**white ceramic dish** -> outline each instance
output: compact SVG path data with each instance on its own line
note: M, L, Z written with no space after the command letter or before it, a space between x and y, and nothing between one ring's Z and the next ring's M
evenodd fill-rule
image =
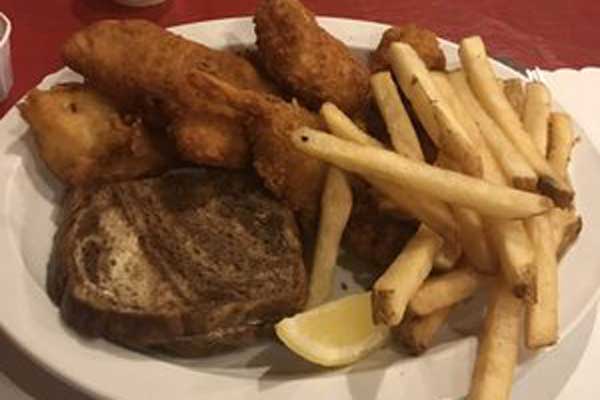
M60 196L60 188L30 151L28 128L14 107L0 122L0 252L3 258L3 275L0 281L0 325L13 340L44 367L88 393L109 399L194 399L198 398L225 399L326 399L405 398L410 400L452 398L466 394L476 347L475 337L460 337L448 331L443 334L439 344L421 358L409 358L390 349L383 349L366 360L348 368L333 370L319 369L297 358L280 345L273 343L262 344L234 353L196 360L179 360L146 356L123 349L101 340L84 340L64 326L44 290L46 267L56 226L56 203ZM563 263L561 270L561 304L560 309L561 337L568 335L597 300L600 284L600 264L595 256L597 241L591 232L600 226L600 209L595 200L600 193L594 178L600 171L600 157L583 135L575 151L572 172L573 182L577 190L577 206L584 218L584 232ZM248 45L254 42L253 26L250 17L197 23L173 28L176 32L214 47ZM321 17L320 22L325 28L362 54L376 46L385 25L368 22ZM518 372L519 378L543 361L543 354L523 356ZM79 78L73 73L65 69L49 76L41 83L42 87ZM455 44L442 42L451 66L456 64ZM497 63L497 72L504 77L520 76L516 71ZM339 279L349 284L353 274L344 270ZM463 316L457 314L458 324Z

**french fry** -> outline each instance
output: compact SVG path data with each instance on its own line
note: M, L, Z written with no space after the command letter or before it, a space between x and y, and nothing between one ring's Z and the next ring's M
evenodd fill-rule
M421 354L431 347L436 336L440 330L447 321L452 307L448 307L438 310L428 315L420 317L413 316L409 319L402 322L399 326L392 329L392 333L406 348L412 355L417 355Z
M366 180L378 191L386 196L404 212L421 221L426 223L430 228L445 238L457 240L458 228L450 210L445 204L434 199L432 203L427 202L431 199L424 200L414 193L410 193L397 186L395 186L386 181L371 178Z
M527 219L525 223L535 249L536 277L536 283L537 303L527 304L525 324L526 332L526 344L529 349L536 349L555 344L558 340L558 274L555 239L548 216L544 214Z
M443 243L443 239L427 227L422 224L414 237L410 240L402 251L375 284L372 291L373 319L376 323L382 323L392 327L398 325L402 320L409 301L430 273L433 265L434 257L441 248Z
M342 235L350 215L352 204L352 192L344 172L334 167L330 167L326 179L321 199L321 207L318 233L315 248L312 273L310 278L308 299L306 305L307 309L320 305L328 299L331 293L335 267Z
M417 159L424 160L419 141L409 116L403 104L390 72L385 71L373 75L370 80L372 89L377 105L385 123L390 136L392 145L395 150L400 153L408 152L415 155Z
M482 214L500 218L522 218L542 213L552 206L552 200L539 195L489 183L485 181L404 158L391 151L364 146L345 141L329 134L305 127L299 129L291 134L291 143L301 151L312 156L333 164L343 169L369 177L374 177L400 186L409 191L419 192L431 197L472 209Z
M458 207L452 207L455 218L461 228L461 234L464 252L467 258L476 269L484 273L495 273L497 266L497 260L488 242L483 219L474 210ZM505 182L496 162L482 138L477 125L465 109L450 83L445 72L431 72L431 77L441 95L448 104L453 113L469 138L477 147L481 156L484 179L497 183ZM442 154L438 156L438 165L456 171L461 170L458 166ZM448 117L442 113L438 114L434 107L434 112L437 116L441 129L452 129L452 123L444 120ZM492 176L499 173L501 176ZM455 134L453 131L447 134Z
M420 121L429 136L436 145L441 142L442 139L438 131L438 127L430 105L430 101L423 91L414 90L413 84L416 80L409 70L404 70L403 67L396 67L397 73L392 66L392 71L404 94L408 98ZM417 69L423 75L427 72L420 59L409 56L409 61L415 65L413 69ZM391 55L391 47L389 52Z
M523 304L502 281L499 281L490 298L482 331L480 335L477 356L472 377L468 400L506 400L510 399L514 371L517 361L521 328L521 322L523 310Z
M568 114L556 112L550 114L548 149L548 161L554 170L558 172L564 179L568 180L568 166L575 140L575 136L573 132L571 120ZM555 208L550 211L549 216L550 221L556 236L556 245L557 249L556 254L558 261L562 258L571 245L574 243L582 229L582 221L581 217L577 215L574 209L561 209Z
M462 253L462 248L458 239L458 227L448 205L434 198L427 197L407 191L386 181L365 175L366 180L377 190L393 202L405 213L424 223L437 233L441 235L445 240L443 249L436 258L435 264L436 268L446 270L451 269ZM321 113L333 135L361 144L377 148L383 148L382 144L357 127L344 113L331 103L326 103L321 109ZM406 152L405 156L419 159L418 154L422 154L420 146L413 151Z
M502 82L503 88L504 93L507 99L517 114L520 116L524 113L523 112L525 101L525 92L520 78L513 78L511 79L507 79Z
M459 123L464 127L466 132L471 140L477 147L482 159L483 173L482 177L489 182L499 184L506 185L507 181L498 162L495 158L487 144L477 122L468 110L457 92L451 84L448 73L437 72L432 72L432 77L436 85L450 106ZM534 184L532 188L536 188Z
M463 249L460 241L455 242L453 243L444 241L444 244L434 259L433 266L435 270L447 272L455 268L456 264L459 260L462 255Z
M434 260L434 269L442 271L447 271L453 269L456 263L462 255L463 250L459 236L459 228L456 223L455 219L448 206L444 203L431 198L426 201L420 198L387 183L371 179L367 181L372 184L380 193L387 192L385 196L385 203L380 203L379 207L384 207L389 212L395 212L402 217L413 218L420 221L444 238L444 244Z
M526 299L528 302L532 303L536 301L534 268L535 256L535 252L532 244L524 225L522 221L518 220L491 220L488 231L497 251L501 267L507 286L511 288L515 296Z
M448 77L451 84L466 110L468 115L472 117L480 129L479 130L484 140L495 159L500 165L509 182L516 188L532 191L536 189L538 179L536 173L530 166L519 150L517 150L509 139L505 137L501 129L482 107L472 91L467 81L464 71L460 70L449 72Z
M534 253L522 223L502 221L497 222L492 220L490 224L491 243L497 248L496 252L501 256L501 265L503 273L514 288L515 292L521 296L526 296L531 302L535 298L534 281L531 272L533 267ZM482 222L472 211L454 207L455 218L461 227L461 236L464 240L464 250L474 266L482 273L492 273L496 264L495 256L491 254L491 250L483 234ZM485 179L497 184L505 184L506 182L494 159L489 154L485 145L481 145L480 149L483 156ZM465 115L460 109L456 109L458 115ZM475 136L480 132L471 132L476 142Z
M467 259L478 270L483 273L492 274L496 272L498 263L497 258L493 252L488 241L483 218L473 210L466 208L452 205L451 207L456 221L460 229L460 236L463 246L463 250ZM458 171L459 167L453 162L443 155L439 155L436 164L441 167L449 170ZM482 146L482 155L485 147Z
M350 118L333 103L325 102L320 109L320 114L325 121L330 131L335 135L343 139L364 145L367 145L379 148L384 148L383 144L373 137L369 135L358 127Z
M409 305L409 310L415 314L421 316L427 315L462 301L470 297L481 285L486 278L482 275L477 273L472 267L463 265L450 272L436 276L427 279L410 300Z
M489 218L485 223L492 246L500 259L500 265L506 280L513 289L516 295L524 297L529 301L535 301L535 282L531 271L534 266L534 251L523 224L519 221L499 221ZM470 114L461 108L461 104L452 102L455 114L463 116L461 120L464 126L471 127L467 130L475 143L479 143L484 169L484 174L483 178L490 182L506 186L507 181L484 141L481 138L482 133L470 119ZM437 74L436 83L447 96L459 98L444 81L444 75ZM477 242L473 242L475 246L468 247L465 240L463 244L465 254L468 255L474 251L473 247L476 247ZM491 272L472 262L476 269L483 273Z
M430 73L431 78L439 92L449 106L453 114L459 123L464 129L465 133L474 145L480 150L482 145L482 138L476 123L467 111L450 83L447 73L439 71L433 71ZM446 122L445 126L450 126L450 124Z
M571 209L565 209L553 208L549 213L549 217L552 228L555 234L556 254L557 259L560 261L566 252L575 241L582 229L582 218L576 214L575 210Z
M472 265L479 271L483 273L492 274L496 272L498 263L497 258L488 241L484 221L481 216L472 210L460 207L452 207L455 218L461 228L461 236L465 255ZM477 125L466 110L450 83L446 73L440 72L432 72L431 76L442 97L446 100L458 121L464 128L471 141L476 144L481 157L483 170L483 178L493 183L504 184L505 179L496 161L493 157L483 139ZM438 165L456 171L460 171L458 166L442 154L438 156ZM441 122L440 127L450 127L453 125ZM440 121L447 117L442 114L438 114Z
M462 248L466 258L479 271L486 274L495 274L498 268L498 262L486 235L486 227L483 218L476 212L470 209L462 207L453 207L454 217L460 228L460 239L462 243Z
M390 57L392 69L404 92L411 102L418 116L433 141L441 152L461 165L461 169L470 175L481 176L482 172L481 159L475 147L453 114L449 106L440 94L431 78L430 74L425 65L411 46L405 43L395 42L390 49ZM448 124L450 125L441 130L440 123ZM438 120L440 114L445 115L443 121Z
M444 238L444 244L434 261L434 266L436 270L448 271L453 268L456 263L462 255L463 249L459 235L461 228L457 224L456 220L449 208L446 204L436 199L429 198L425 199L386 182L372 178L365 179L376 189L381 193L386 195L403 213L409 215L425 224L435 232Z
M444 243L443 247L436 257L434 263L435 269L446 270L451 269L461 256L463 250L459 238L459 228L454 217L449 208L446 204L436 199L429 198L425 199L411 192L404 190L385 181L371 178L366 180L376 189L388 197L406 213L425 224L435 232L444 238Z
M535 273L534 278L536 289L536 302L527 304L525 324L525 342L527 347L534 349L552 345L558 341L558 299L557 236L553 233L549 213L525 219L525 225L535 249ZM545 86L540 82L529 82L526 87L526 99L523 114L523 124L526 131L530 133L534 143L541 154L546 157L548 149L548 129L551 106L551 95ZM566 182L567 177L555 169Z
M535 145L544 158L546 157L548 148L548 122L550 117L551 103L551 97L550 93L544 84L540 82L529 82L526 86L526 91L525 104L522 116L524 129L530 134Z
M517 221L496 221L492 219L487 222L488 230L497 254L499 255L501 268L509 284L517 296L525 298L529 301L535 301L535 282L531 270L534 266L534 253L532 245L527 236L523 224ZM480 131L460 103L449 101L456 115L462 116L461 121L474 142L478 144L482 157L484 169L484 179L497 184L506 184L506 180L486 145L482 139ZM466 244L469 239L463 242L464 251L472 263L480 272L487 273L492 272L495 268L481 268L486 264L475 263L473 256L485 236L481 233L480 240L474 239L470 246ZM448 97L458 98L443 74L435 74L434 78L441 92ZM463 233L470 233L469 224L465 224L462 218L463 213L455 211L455 217L463 228L461 238L469 237ZM491 250L483 246L484 254L489 254L487 259L495 261L491 256ZM479 232L484 229L481 225ZM478 258L482 261L486 258Z
M575 136L573 131L570 117L564 113L553 112L550 116L549 143L548 144L548 161L552 168L563 177L564 180L568 179L568 172L567 170L570 157L575 141Z
M562 207L570 206L574 194L572 189L551 167L536 147L531 138L524 128L518 116L512 107L498 84L492 67L487 57L485 46L479 36L462 39L459 50L459 55L468 77L469 82L483 106L502 129L504 133L521 152L539 176L538 186L539 190L553 198L556 204Z
M530 301L535 301L535 293L534 280L531 271L534 266L534 254L533 245L529 239L522 221L514 220L515 221L497 220L489 217L484 222L488 239L496 257L500 259L499 263L503 274L517 296L521 296ZM506 186L507 183L497 163L492 162L488 157L484 156L484 178L490 182ZM482 268L478 264L473 264L480 273L488 273L493 272L488 269ZM482 147L482 155L486 154L484 145Z
M477 122L468 110L457 92L451 84L449 74L435 71L437 72L432 72L432 77L440 91L446 99L459 122L465 129L471 140L476 145L481 156L483 169L483 178L489 182L503 185L507 184L506 178L501 167L488 146Z

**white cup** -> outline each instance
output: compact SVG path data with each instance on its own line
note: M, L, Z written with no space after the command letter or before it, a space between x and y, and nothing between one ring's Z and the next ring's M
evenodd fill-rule
M13 84L13 77L11 61L10 44L10 37L12 29L11 21L7 18L5 14L0 13L0 101L6 98Z
M112 0L119 4L135 7L142 7L156 5L164 2L166 0Z

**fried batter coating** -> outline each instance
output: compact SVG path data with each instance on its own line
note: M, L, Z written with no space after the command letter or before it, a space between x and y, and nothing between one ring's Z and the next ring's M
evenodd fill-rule
M214 50L171 33L152 23L141 20L104 20L91 25L73 35L64 45L63 56L67 65L84 76L90 83L115 100L122 107L142 113L144 120L162 129L171 124L187 126L184 130L174 129L176 137L180 131L184 136L178 140L186 159L202 164L210 159L210 164L229 167L240 166L240 150L247 146L245 137L240 130L240 114L225 104L206 101L202 93L185 90L185 77L192 71L205 71L239 88L268 92L275 91L274 86L260 75L249 61L230 52ZM190 118L195 121L193 133L189 123L180 120ZM215 158L215 148L219 148L220 154ZM221 144L236 142L230 146Z
M445 56L438 43L436 34L430 30L419 28L413 23L400 26L394 26L386 30L383 35L377 49L372 54L370 60L370 68L372 73L389 69L390 67L388 56L389 47L394 42L399 41L409 44L423 60L428 68L434 70L445 70L446 62Z
M240 88L271 92L274 87L260 76L252 64L245 59L230 52L212 49L169 32L151 22L143 20L105 20L93 24L74 34L63 46L63 56L67 65L84 76L94 84L122 104L130 104L134 107L149 107L155 112L157 108L172 112L183 111L190 106L185 98L175 96L183 79L190 71L201 70Z
M360 109L365 102L369 88L369 71L350 51L342 42L332 36L317 24L314 15L297 0L263 0L258 7L254 17L258 49L267 71L273 79L313 109L318 109L323 102L331 101L344 111L351 114Z
M265 184L277 197L281 198L295 211L300 211L309 219L313 219L317 214L319 201L323 183L324 172L323 163L304 154L294 148L289 137L294 130L303 126L322 128L322 122L319 116L314 114L295 103L288 103L277 97L253 91L238 89L208 74L198 71L189 75L189 87L205 94L206 98L219 103L226 103L250 117L248 122L252 136L252 151L254 159L254 166L257 172L263 179Z
M159 173L165 170L170 162L169 158L158 151L156 144L139 120L123 117L112 102L91 88L81 84L66 84L56 86L47 91L35 89L30 92L25 101L19 105L22 116L31 125L40 156L55 175L66 185L83 185L101 181L127 180Z
M216 115L207 114L205 115L194 115L177 120L171 127L179 154L183 159L197 164L230 168L235 169L243 168L249 165L251 156L250 145L246 139L245 127L236 121Z

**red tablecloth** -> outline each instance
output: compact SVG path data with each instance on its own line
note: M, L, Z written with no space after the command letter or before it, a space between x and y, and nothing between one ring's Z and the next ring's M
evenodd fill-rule
M303 0L316 14L364 19L396 24L412 21L436 31L440 36L455 40L467 35L476 33L483 36L492 53L497 57L510 59L523 66L538 66L549 69L568 66L574 68L590 65L600 65L600 2L591 0L532 0L528 1L500 0L396 0ZM12 48L15 84L8 99L0 103L0 116L45 75L61 67L59 49L64 40L74 31L90 22L104 18L116 18L139 17L151 19L164 26L224 17L252 14L257 1L237 0L169 0L163 5L142 9L136 9L115 5L109 0L0 0L0 8L13 22Z

